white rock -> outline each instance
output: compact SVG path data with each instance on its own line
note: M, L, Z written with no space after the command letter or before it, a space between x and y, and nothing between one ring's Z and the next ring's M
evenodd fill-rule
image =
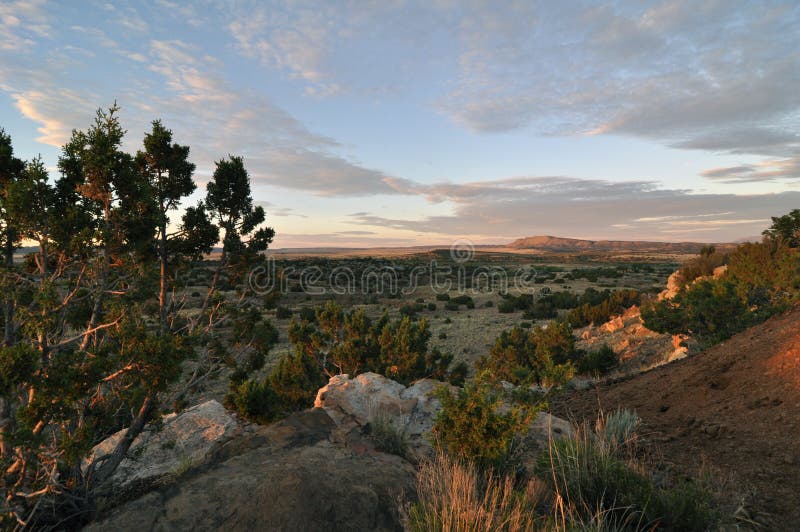
M348 375L338 375L331 378L328 384L319 390L314 404L315 408L324 408L337 424L346 428L366 425L381 416L408 436L412 445L424 447L429 445L424 435L431 430L435 417L441 406L434 392L438 386L451 386L436 380L424 379L417 381L408 387L375 373L363 373L350 380Z
M223 444L242 432L240 425L217 401L212 400L190 408L178 414L172 413L163 417L160 424L149 424L134 441L126 456L110 479L113 489L123 491L132 488L139 489L171 476L177 476L189 469L206 463ZM84 468L94 460L112 452L128 429L123 429L95 446L84 464Z

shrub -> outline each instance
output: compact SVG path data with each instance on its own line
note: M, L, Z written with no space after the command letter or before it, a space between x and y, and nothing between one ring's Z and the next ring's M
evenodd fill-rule
M728 338L735 333L744 329L755 322L754 316L737 293L735 284L725 280L702 280L679 292L674 298L655 302L641 310L644 325L651 330L664 333L693 335L702 345L712 345Z
M476 365L479 370L488 372L493 378L510 382L516 385L542 384L553 385L562 384L571 378L573 371L572 361L577 359L580 354L576 349L571 327L567 323L553 321L545 328L537 326L531 331L527 331L518 326L501 333L488 355L480 358Z
M491 300L487 300L484 305L484 307L489 308L493 307L494 306L494 302Z
M293 314L291 310L288 308L284 306L278 306L276 309L276 318L279 319L286 319L291 318Z
M471 462L482 468L491 467L501 469L508 466L515 437L528 423L533 412L524 410L518 406L514 406L501 413L502 397L487 383L478 382L470 384L453 392L445 387L439 387L435 396L441 401L442 407L437 415L432 432L435 444L451 457Z
M442 340L447 339L448 336L446 332L443 331L438 334L438 338Z
M224 402L226 407L236 412L241 416L255 423L267 424L282 416L278 396L266 379L259 382L252 380L247 380L238 384L232 384L231 389L225 397Z
M317 318L316 317L316 309L312 307L302 307L299 312L299 316L301 320L303 320L311 322L315 322Z
M612 316L620 314L631 306L640 304L641 294L635 290L621 290L613 292L607 290L600 292L588 288L582 299L584 303L570 311L567 318L573 327L582 327L593 323L600 324L609 320Z
M422 311L425 307L420 303L415 303L413 304L408 304L404 305L399 308L399 314L402 316L414 317L417 313Z
M497 309L498 307L498 312L502 314L511 313L515 312L517 309L515 302L512 300L505 299L498 304Z
M444 306L445 310L452 311L458 311L460 307L458 304L451 301L448 301Z
M282 358L268 378L269 385L277 396L282 413L306 409L311 407L317 392L328 380L317 363L309 354L298 348L294 353Z
M430 311L435 311L437 308L436 304L432 302L427 304L427 310Z
M713 275L714 269L727 263L728 255L724 253L717 252L714 246L707 246L701 249L700 255L686 262L680 269L678 274L681 286L685 286L700 277Z
M449 301L450 299L450 297L448 293L440 293L435 296L437 301Z
M599 349L590 352L578 361L578 371L582 373L603 374L607 372L618 364L618 357L611 347L604 343Z

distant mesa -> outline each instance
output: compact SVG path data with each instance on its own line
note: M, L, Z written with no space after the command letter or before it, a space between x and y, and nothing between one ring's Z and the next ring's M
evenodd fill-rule
M695 242L661 242L639 241L587 240L547 236L533 236L517 239L506 246L518 250L537 250L553 252L582 252L635 251L688 253L697 253L706 244Z

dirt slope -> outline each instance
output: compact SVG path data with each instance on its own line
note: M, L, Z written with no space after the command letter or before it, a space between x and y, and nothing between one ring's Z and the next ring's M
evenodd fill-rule
M553 405L554 414L575 419L594 418L599 404L605 411L620 407L634 408L644 422L644 430L667 464L679 472L696 473L705 463L718 471L718 477L728 477L737 488L752 491L752 507L769 526L782 530L800 530L800 307L775 317L699 354L655 369L620 382L605 384L596 389L572 393L561 398Z

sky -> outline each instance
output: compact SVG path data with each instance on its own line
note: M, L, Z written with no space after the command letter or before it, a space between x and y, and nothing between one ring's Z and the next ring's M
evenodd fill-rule
M757 237L773 217L800 207L800 2L742 2L738 0L630 2L395 0L253 2L153 0L126 2L0 0L0 126L12 136L16 155L28 160L40 154L56 179L58 154L73 129L87 129L97 109L118 102L126 135L125 148L135 153L154 118L173 130L175 141L190 146L198 190L187 202L200 202L216 161L230 154L243 156L252 181L254 200L263 206L277 234L273 247L358 247L444 244L466 238L478 244L507 242L519 237L545 234L572 238L718 242Z

